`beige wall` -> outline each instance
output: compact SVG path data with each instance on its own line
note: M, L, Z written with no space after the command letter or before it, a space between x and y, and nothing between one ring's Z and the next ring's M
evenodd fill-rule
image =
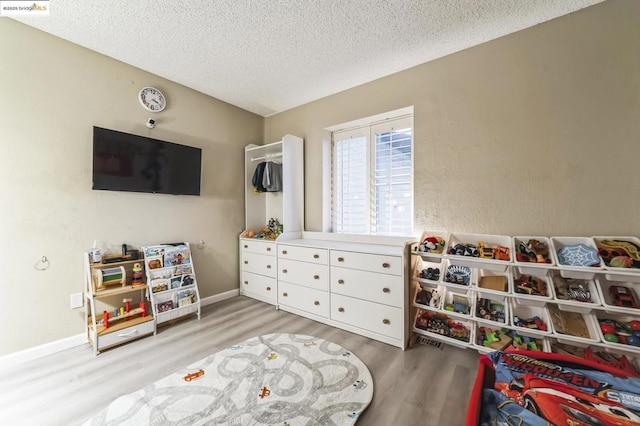
M487 43L268 118L265 127L266 140L276 139L283 131L305 137L305 224L307 230L322 230L322 140L324 128L341 123L410 105L414 105L415 147L415 228L418 233L424 229L512 235L640 235L640 2L633 0L611 0L593 7Z
M0 18L0 174L0 267L2 283L2 306L0 313L0 355L75 335L84 332L82 310L70 310L69 294L82 291L82 252L89 248L94 239L101 239L117 251L122 243L138 246L173 241L206 242L202 250L194 249L194 261L202 298L238 288L237 236L244 223L243 164L243 145L263 142L263 118L6 18ZM98 191L91 190L92 129L95 125L203 148L202 196L197 197ZM140 87L155 85L168 97L169 106L164 112L153 114L141 109L136 97ZM49 270L36 272L33 266L44 254L50 261ZM149 131L144 124L152 114L159 124Z

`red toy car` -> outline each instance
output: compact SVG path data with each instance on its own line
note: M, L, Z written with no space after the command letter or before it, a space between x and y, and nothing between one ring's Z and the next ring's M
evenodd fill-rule
M586 393L575 387L561 382L542 378L531 374L526 374L521 377L502 387L501 392L519 404L555 425L595 425L600 426L611 425L628 426L640 424L640 417L620 404L607 398L606 391L600 396Z
M626 287L620 286L610 286L609 289L610 295L614 304L617 306L631 308L638 308L638 306L631 289Z

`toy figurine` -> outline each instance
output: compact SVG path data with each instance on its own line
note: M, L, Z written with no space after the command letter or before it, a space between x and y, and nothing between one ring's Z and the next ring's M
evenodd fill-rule
M134 263L134 264L132 268L132 284L135 285L139 285L143 283L142 278L142 268L141 263Z
M429 301L429 306L434 307L438 307L440 302L440 294L439 294L437 289L434 289L431 294L431 298Z

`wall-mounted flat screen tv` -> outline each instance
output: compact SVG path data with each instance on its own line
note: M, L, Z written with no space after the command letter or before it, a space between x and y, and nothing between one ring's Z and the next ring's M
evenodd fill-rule
M200 195L202 149L103 128L94 126L93 139L93 189L183 195Z

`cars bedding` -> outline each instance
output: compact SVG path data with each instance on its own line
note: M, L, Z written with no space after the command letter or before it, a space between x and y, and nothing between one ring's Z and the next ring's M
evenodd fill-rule
M540 355L530 352L504 352L496 351L483 356L481 367L488 368L489 372L478 377L472 398L482 399L479 405L476 401L470 401L470 410L478 409L479 414L469 413L466 425L554 425L571 426L640 425L640 378L628 377L621 371L596 365L588 361L576 357L553 354Z

